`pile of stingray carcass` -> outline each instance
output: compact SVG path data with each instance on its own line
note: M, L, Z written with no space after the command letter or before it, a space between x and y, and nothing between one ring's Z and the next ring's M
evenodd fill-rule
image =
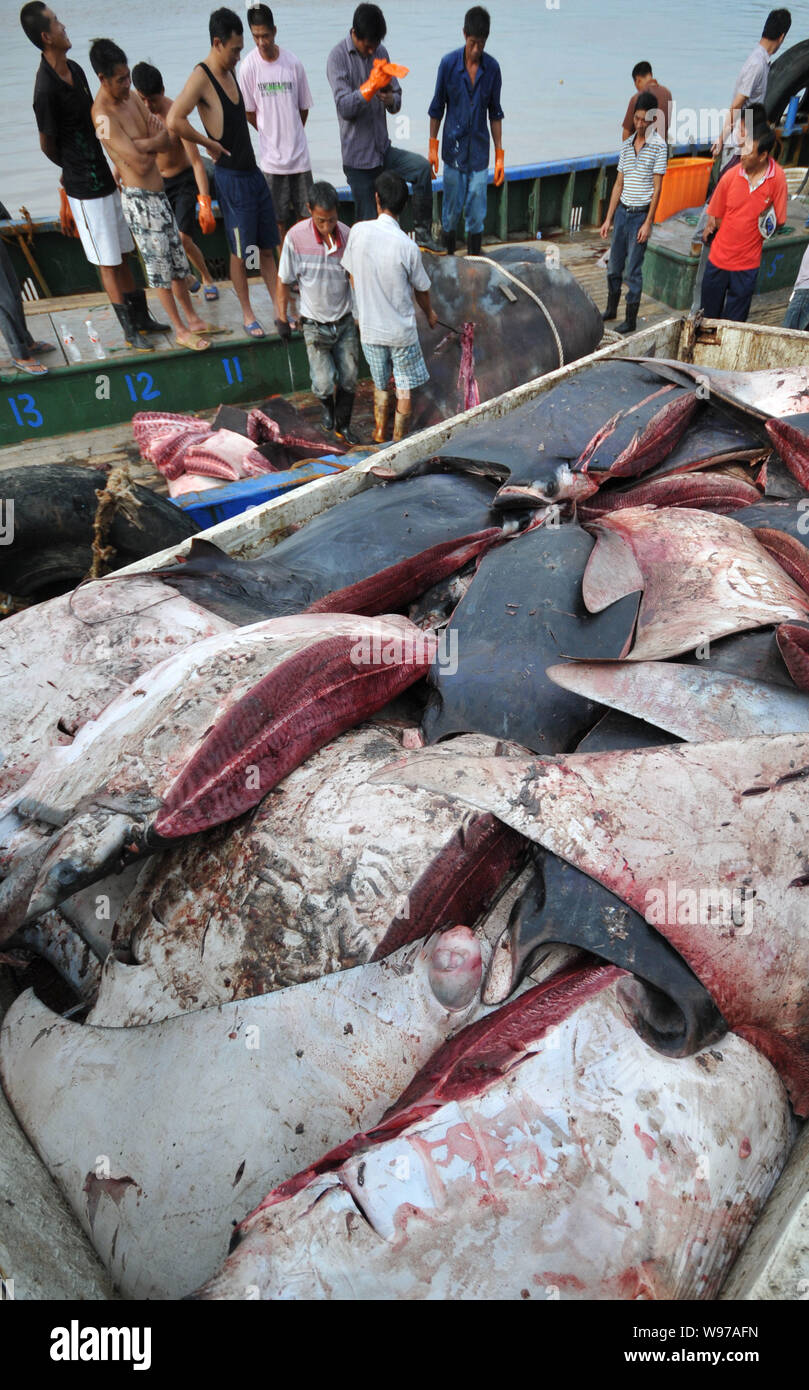
M71 1005L60 1012L25 988L8 1009L0 1040L1 1080L16 1115L126 1297L273 1298L714 1298L783 1168L809 1100L809 865L804 808L809 767L809 554L803 496L809 477L809 368L735 375L655 360L595 363L498 420L458 426L443 451L395 479L380 464L367 486L248 561L196 540L187 559L156 572L93 582L3 623L2 913L5 960L45 959L71 983Z

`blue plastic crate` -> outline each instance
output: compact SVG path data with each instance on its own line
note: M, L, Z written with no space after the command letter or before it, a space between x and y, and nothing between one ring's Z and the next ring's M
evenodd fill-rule
M346 467L346 461L342 456L332 455L316 460L305 461L295 468L287 471L271 473L255 478L240 480L200 492L191 492L172 499L175 505L189 515L204 529L241 513L317 478L330 475ZM349 456L352 465L368 455L357 452Z

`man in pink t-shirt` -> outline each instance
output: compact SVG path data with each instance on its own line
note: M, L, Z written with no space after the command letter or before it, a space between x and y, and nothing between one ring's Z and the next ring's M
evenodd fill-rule
M304 68L295 55L276 44L276 32L272 11L263 3L247 9L248 23L256 46L241 63L238 80L244 99L247 119L259 133L259 163L271 192L282 241L288 227L308 216L308 197L312 182L310 157L304 129L312 99Z

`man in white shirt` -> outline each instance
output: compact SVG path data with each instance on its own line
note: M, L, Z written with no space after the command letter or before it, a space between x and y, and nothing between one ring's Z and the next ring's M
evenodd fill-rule
M431 329L438 325L429 294L430 281L424 269L418 246L402 230L398 222L410 196L403 178L391 171L382 171L374 181L377 220L359 222L352 226L342 264L350 275L355 292L362 347L374 382L375 443L384 443L388 436L389 401L388 386L392 370L397 394L392 440L397 441L406 435L412 407L411 392L429 379L417 332L414 299L425 314Z
M256 47L241 62L238 80L244 99L247 119L259 134L259 164L264 174L272 196L282 242L288 227L306 218L308 198L312 182L311 161L304 129L312 99L304 67L294 54L276 45L276 29L272 12L268 6L259 4L247 9L248 22Z
M359 362L359 344L353 316L350 282L342 263L350 229L338 220L338 197L335 188L326 181L312 185L309 204L311 217L291 228L284 242L278 274L279 286L279 325L288 325L289 288L295 281L299 285L302 327L309 361L313 394L320 400L323 410L322 425L351 445L360 442L350 429Z
M748 105L765 103L770 61L780 48L791 26L791 16L788 8L773 9L767 17L760 40L746 61L735 83L733 100L721 133L711 149L714 157L722 153L722 170L734 158L740 154L741 146L744 142L744 132L739 132L739 117L743 108Z

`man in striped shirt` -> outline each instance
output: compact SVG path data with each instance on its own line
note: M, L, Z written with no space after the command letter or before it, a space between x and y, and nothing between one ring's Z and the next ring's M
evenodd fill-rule
M322 422L325 429L334 431L346 442L353 445L359 442L350 427L359 363L359 342L353 315L350 281L342 263L350 228L338 220L338 197L335 188L327 182L317 182L312 186L309 197L310 218L291 227L284 241L278 273L279 293L279 315L277 326L282 339L289 338L289 287L297 281L300 293L301 320L310 369L313 394L320 400L323 411Z
M648 239L652 229L667 163L667 145L654 128L654 117L648 113L657 112L657 97L647 89L638 96L634 116L634 133L621 146L617 174L606 218L599 232L605 241L612 229L613 233L608 270L608 301L603 317L606 322L617 316L625 264L627 284L626 319L616 328L619 333L632 333L637 325L637 314L642 291L642 265Z

